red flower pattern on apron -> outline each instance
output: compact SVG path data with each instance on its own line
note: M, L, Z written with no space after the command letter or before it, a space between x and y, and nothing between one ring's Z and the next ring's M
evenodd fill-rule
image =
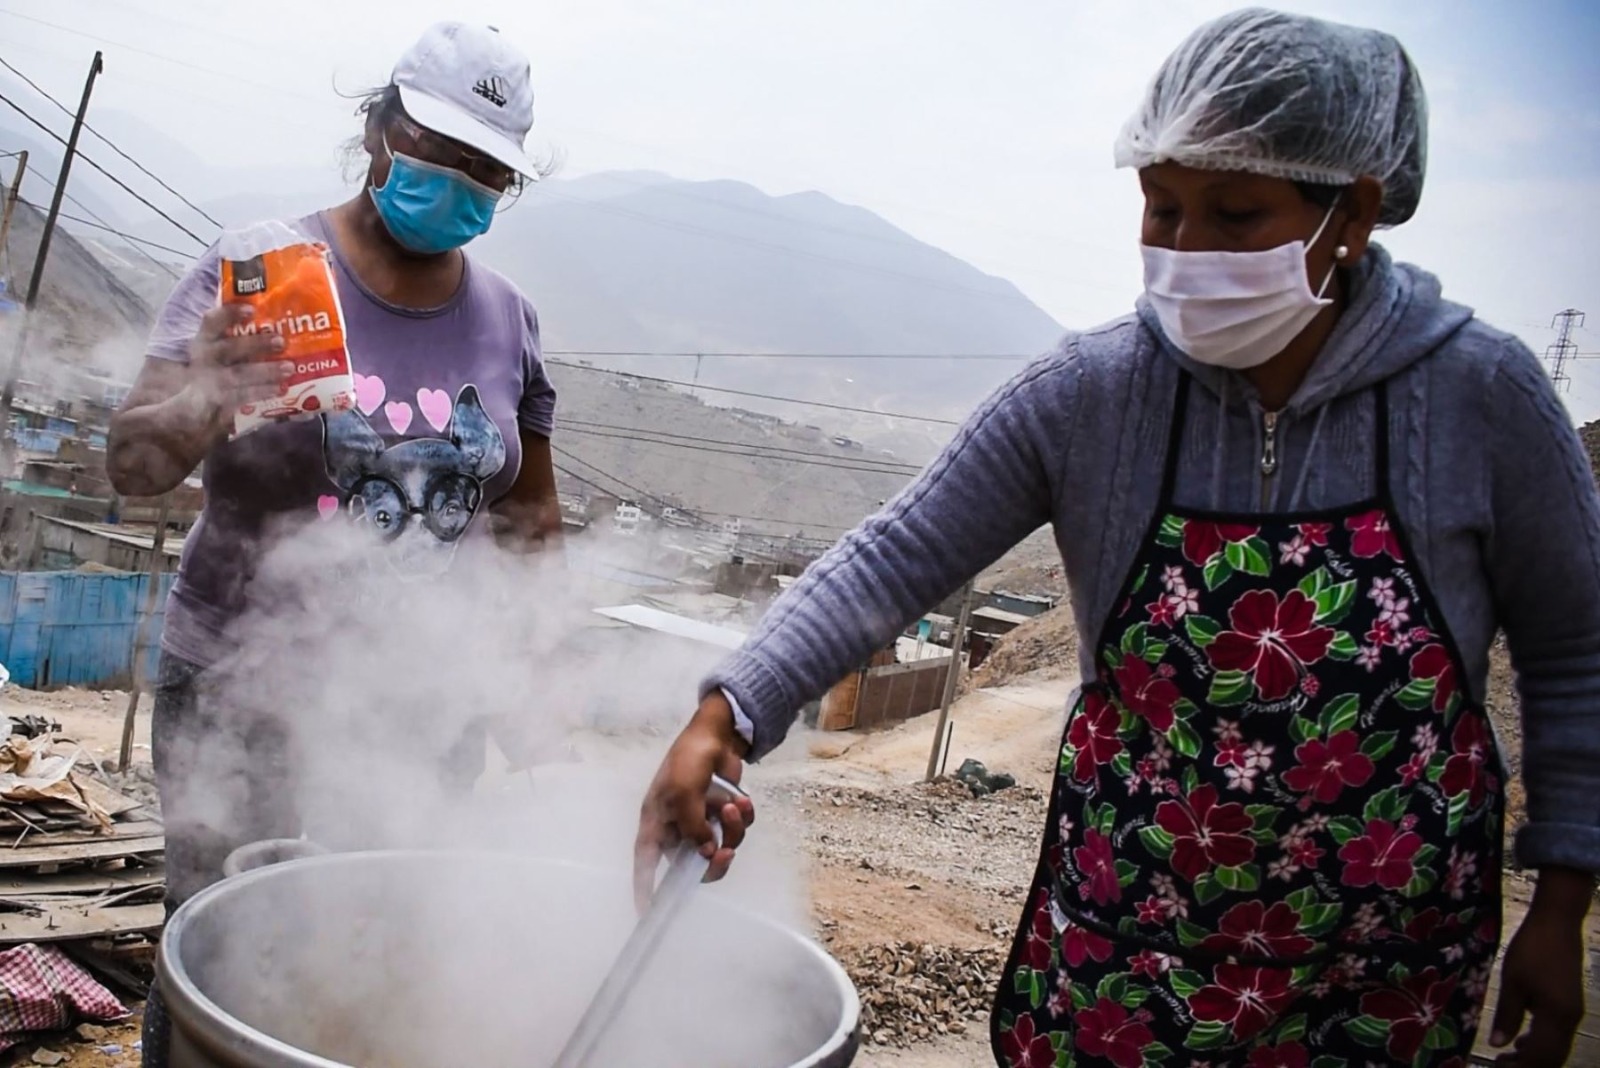
M1422 577L1412 567L1388 485L1387 403L1382 385L1374 391L1377 495L1348 508L1305 514L1214 515L1172 507L1189 380L1179 388L1158 512L1095 648L1099 676L1085 686L1066 726L1037 875L998 994L991 1032L997 1062L1014 1068L1181 1065L1312 1068L1356 1068L1374 1062L1441 1068L1465 1063L1499 939L1504 770L1487 715L1460 690L1461 659Z

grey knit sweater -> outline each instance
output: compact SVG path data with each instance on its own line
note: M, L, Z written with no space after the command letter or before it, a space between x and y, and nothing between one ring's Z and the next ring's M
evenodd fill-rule
M1480 702L1485 694L1489 646L1500 628L1507 634L1522 702L1529 822L1518 835L1518 858L1527 866L1564 865L1600 872L1600 498L1570 419L1533 355L1519 341L1474 319L1469 309L1442 300L1436 278L1373 247L1352 278L1352 300L1308 377L1278 418L1278 470L1266 478L1260 460L1263 412L1253 388L1238 374L1198 366L1166 343L1150 309L1091 331L1072 334L983 403L940 456L913 484L834 547L774 604L746 645L704 683L726 689L754 725L754 759L778 746L799 710L936 603L1044 523L1053 524L1080 634L1098 635L1157 505L1162 461L1179 374L1197 377L1179 464L1178 506L1231 511L1337 507L1373 493L1374 384L1388 381L1393 495L1425 575L1465 660L1467 689ZM1091 679L1093 650L1084 640L1081 671Z

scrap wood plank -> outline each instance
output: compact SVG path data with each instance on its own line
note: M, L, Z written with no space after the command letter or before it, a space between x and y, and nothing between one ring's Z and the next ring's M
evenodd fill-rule
M157 943L148 932L131 932L102 937L79 944L103 956L127 963L131 966L154 967L157 951Z
M28 835L22 842L23 846L67 845L141 838L164 834L164 824L150 820L113 821L109 830L103 831L87 828L75 830ZM0 853L4 853L4 844L0 842Z
M62 950L95 975L141 1000L148 998L151 984L147 974L140 974L140 967L102 952L98 947L104 944L98 941L92 942L77 941L64 943Z
M55 895L77 895L115 892L162 884L165 879L164 865L159 861L146 865L116 869L79 871L46 875L35 874L19 875L14 872L0 871L0 897L15 898Z
M78 778L78 784L87 798L104 809L113 817L144 807L143 803L106 785L96 778L88 776L83 776Z
M0 847L0 869L72 864L76 863L130 857L158 853L164 851L164 835L154 834L143 837L125 838L104 836L82 843L58 845L52 844L48 835L30 836L35 845L24 844L16 848Z
M84 829L89 825L77 819L66 819L31 815L0 806L0 818L6 826L19 832L26 830L35 833L54 833Z
M0 914L0 944L69 941L92 938L114 933L157 930L165 923L166 911L161 901L147 904L105 906L93 905L64 905L31 915Z

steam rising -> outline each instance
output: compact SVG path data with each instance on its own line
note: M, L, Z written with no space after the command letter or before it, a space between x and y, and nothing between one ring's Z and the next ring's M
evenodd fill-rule
M397 849L488 851L579 863L600 870L579 888L534 885L541 869L463 857L429 862L430 878L391 888L354 866L307 889L327 902L282 902L239 914L214 935L228 943L205 981L270 1001L260 950L284 944L283 916L297 915L312 927L291 937L325 955L328 966L290 995L305 1007L362 994L340 1011L337 1028L406 1034L406 1043L381 1042L387 1056L410 1047L411 1059L355 1062L405 1067L446 1063L539 1064L534 1052L565 1038L586 996L632 926L627 876L639 802L665 746L690 709L698 678L720 655L652 634L604 626L556 552L523 558L499 551L487 537L465 539L448 575L410 581L395 571L367 531L335 517L279 539L253 581L251 612L237 623L238 655L216 669L214 702L239 714L168 773L186 782L185 805L225 834L294 834L300 827L236 827L242 807L240 761L272 769L270 810L297 813L308 836L336 850ZM711 1052L734 1048L746 1068L791 1063L798 1038L781 1022L797 1003L782 951L752 956L749 923L698 910L692 930L667 947L674 957L652 978L635 1019L617 1022L632 1036L679 1034L690 1063L705 1068ZM768 821L745 847L729 881L702 891L799 930L805 923L805 895L797 848ZM386 925L385 909L407 912L407 943L362 958L352 910ZM445 760L483 719L492 721L487 773L474 787ZM529 1005L529 1012L474 1018L495 1035L455 1033L441 1023L440 1005ZM707 987L692 1032L715 1015L726 1047L685 1035L685 968ZM501 750L533 770L507 772ZM787 1004L758 1010L764 989ZM452 1045L443 1050L428 1029L449 1031ZM670 1068L656 1045L647 1061ZM271 757L280 738L286 759ZM741 1010L723 1012L735 994ZM439 996L418 998L416 984Z

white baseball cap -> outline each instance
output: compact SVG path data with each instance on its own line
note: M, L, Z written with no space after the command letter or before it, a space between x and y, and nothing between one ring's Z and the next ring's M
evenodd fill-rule
M397 62L391 78L407 114L421 126L483 152L530 179L538 179L538 169L523 149L525 139L534 121L529 59L503 38L496 28L455 22L441 22L431 26Z

